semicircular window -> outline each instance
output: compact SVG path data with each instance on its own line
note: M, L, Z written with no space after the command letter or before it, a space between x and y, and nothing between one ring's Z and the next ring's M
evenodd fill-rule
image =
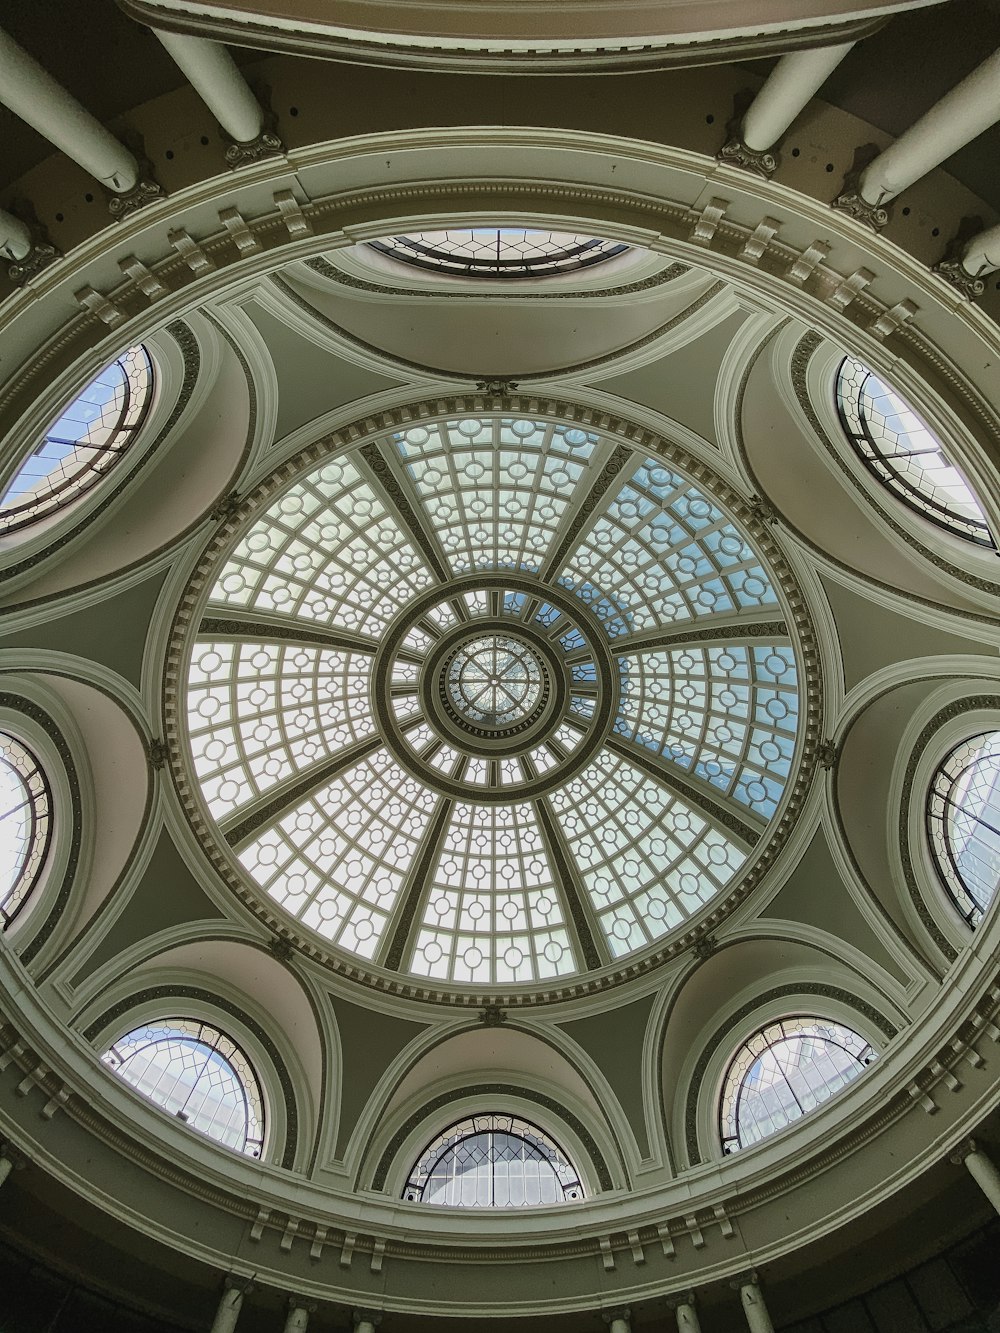
M1000 730L974 736L954 748L935 772L928 797L927 818L929 840L937 869L955 906L970 925L977 925L995 896L1000 882Z
M228 1148L255 1158L261 1157L264 1135L264 1110L259 1082L248 1058L234 1040L216 1028L198 1020L177 1017L157 1019L124 1033L102 1056L103 1062L129 1085L166 1112Z
M480 227L468 229L454 229L390 236L370 243L374 249L393 258L434 272L491 279L542 277L585 269L624 253L629 248L623 243L591 236L546 230L511 227Z
M843 1024L815 1017L797 1016L770 1023L743 1041L732 1059L725 1076L720 1107L720 1129L723 1151L728 1154L752 1145L790 1125L844 1088L874 1060L877 1054L867 1040Z
M982 510L971 488L947 457L938 439L902 398L859 361L849 357L843 361L837 376L836 397L841 423L856 452L872 474L906 504L931 521L966 540L989 547L996 545Z
M152 397L153 379L152 364L144 346L132 347L108 365L73 399L9 479L0 502L0 533L10 533L64 508L94 487L120 460L132 444L146 414Z
M448 1207L512 1208L550 1205L581 1200L585 1195L577 1170L553 1139L533 1124L512 1115L492 1113L473 1116L445 1129L424 1151L408 1177L403 1193L405 1200Z
M5 929L24 905L37 883L44 864L51 833L51 796L46 778L34 756L12 736L0 732L0 929Z

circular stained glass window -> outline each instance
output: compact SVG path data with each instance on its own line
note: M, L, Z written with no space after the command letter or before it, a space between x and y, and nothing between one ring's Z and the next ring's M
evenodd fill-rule
M10 533L49 515L73 502L97 484L121 459L133 443L152 399L153 377L150 359L142 345L129 349L109 365L74 398L16 470L0 500L0 533Z
M264 1136L263 1104L259 1082L247 1057L234 1040L205 1022L186 1018L166 1018L153 1021L123 1034L102 1057L104 1063L139 1093L193 1129L235 1151L257 1158L261 1155Z
M500 1114L482 1114L467 1119L446 1129L426 1148L408 1178L402 1196L408 1201L448 1207L512 1208L548 1205L578 1201L585 1196L578 1172L558 1145L539 1128L517 1117Z
M934 774L928 798L927 815L928 835L936 866L954 904L970 925L977 925L995 897L1000 880L1000 730L974 736L953 749Z
M871 1044L845 1025L813 1017L795 1017L768 1024L744 1041L731 1062L724 1079L720 1110L720 1131L724 1153L731 1153L754 1144L784 1128L810 1112L850 1083L876 1058Z
M851 357L841 364L837 380L837 403L842 424L857 453L868 469L901 500L930 521L976 544L992 547L996 545L978 500L964 478L947 457L940 442L905 401L870 370Z
M585 269L625 253L628 247L622 243L590 236L545 230L510 227L479 227L390 236L371 243L374 249L393 258L418 267L440 273L491 279L516 279L543 277Z
M338 949L422 980L474 986L552 981L606 965L662 940L730 890L764 841L794 772L801 695L795 652L771 565L709 487L664 457L570 422L498 414L427 420L356 440L328 456L313 454L260 493L258 506L209 561L197 623L186 641L183 687L186 762L196 773L203 836L224 844L231 877Z

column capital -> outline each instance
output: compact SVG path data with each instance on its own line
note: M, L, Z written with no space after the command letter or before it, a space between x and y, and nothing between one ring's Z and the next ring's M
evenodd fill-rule
M28 1159L21 1150L9 1141L0 1141L0 1157L4 1158L11 1163L11 1167L16 1170L22 1170L28 1163Z
M675 1294L668 1297L666 1303L669 1309L675 1312L678 1307L683 1305L694 1306L698 1304L696 1292L692 1290L685 1293Z
M106 191L108 199L108 211L114 219L119 220L164 196L165 191L152 177L140 178L130 190L123 192Z
M731 1289L735 1291L741 1291L747 1286L751 1285L759 1287L760 1283L759 1275L756 1271L751 1269L731 1279L729 1284Z
M949 1157L949 1161L956 1166L965 1164L967 1158L971 1155L982 1152L979 1145L975 1139L971 1137L959 1144Z
M251 1293L254 1289L253 1279L240 1276L236 1274L229 1273L224 1276L222 1287L223 1294L232 1291L238 1293L241 1299Z
M287 1306L289 1311L298 1310L302 1310L310 1314L315 1313L318 1307L317 1302L294 1294L290 1294L288 1299Z
M355 1308L352 1312L352 1317L353 1325L356 1327L362 1323L367 1323L377 1328L382 1322L383 1315L382 1311L360 1308Z
M609 1325L618 1320L629 1321L631 1317L631 1309L625 1306L605 1308L601 1311L601 1315L604 1322Z
M986 285L983 279L972 274L966 269L960 256L955 255L947 255L932 266L932 272L941 277L957 290L966 299L971 301L983 295Z
M739 136L734 134L723 145L716 154L717 160L747 171L767 179L774 174L778 166L777 156L769 149L757 150L750 147Z

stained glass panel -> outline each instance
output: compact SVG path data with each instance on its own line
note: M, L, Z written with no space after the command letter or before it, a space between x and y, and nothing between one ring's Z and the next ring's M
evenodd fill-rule
M374 249L414 266L444 274L495 279L541 277L584 269L625 252L628 247L621 243L588 236L538 229L511 227L480 227L465 229L454 229L390 236L371 243Z

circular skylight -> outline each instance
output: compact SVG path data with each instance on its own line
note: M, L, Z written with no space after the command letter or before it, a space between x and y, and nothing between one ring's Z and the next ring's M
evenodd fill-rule
M956 907L971 925L977 925L995 897L1000 879L1000 732L994 731L976 735L954 748L936 770L928 798L927 817L930 842L937 868Z
M844 429L866 467L902 501L933 522L966 539L987 547L995 545L979 502L967 482L946 456L942 445L909 405L868 368L849 356L841 365L837 381L837 404Z
M467 229L455 229L390 236L371 243L374 249L395 259L433 272L492 279L541 277L585 269L624 253L628 248L625 244L592 236L545 230L510 227L482 227Z
M324 451L321 447L261 489L252 509L208 565L184 674L186 744L205 814L195 821L236 883L343 951L414 977L465 985L536 983L603 966L665 938L728 891L754 857L794 772L800 689L795 655L770 562L719 502L704 467L649 441L630 445L568 421L488 414L413 423Z

